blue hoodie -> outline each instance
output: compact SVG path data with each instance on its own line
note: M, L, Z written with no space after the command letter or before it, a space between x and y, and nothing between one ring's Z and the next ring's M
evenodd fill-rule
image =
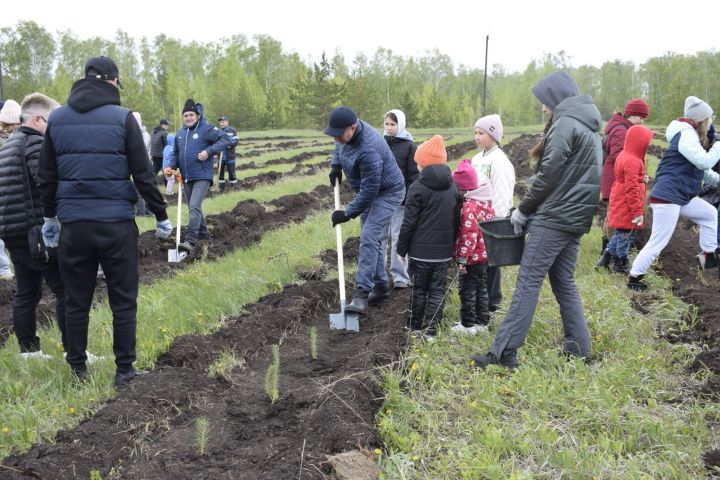
M169 133L166 139L167 143L163 150L163 170L171 165L171 159L173 150L175 143L175 134Z

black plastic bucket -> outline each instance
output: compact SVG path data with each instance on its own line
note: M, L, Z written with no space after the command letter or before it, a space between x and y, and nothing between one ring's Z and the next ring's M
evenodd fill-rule
M504 218L483 222L479 222L479 226L483 234L483 239L485 244L488 257L488 266L495 267L520 264L525 244L525 230L520 234L516 234L513 226L508 218Z

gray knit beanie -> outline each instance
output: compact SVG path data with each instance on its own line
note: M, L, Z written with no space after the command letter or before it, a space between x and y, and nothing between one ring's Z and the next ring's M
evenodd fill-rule
M579 90L577 84L573 78L563 71L557 71L540 80L532 89L534 94L544 105L553 110L566 98L579 95Z
M701 122L713 116L713 110L707 103L695 96L688 96L685 101L684 110L684 116L697 122Z

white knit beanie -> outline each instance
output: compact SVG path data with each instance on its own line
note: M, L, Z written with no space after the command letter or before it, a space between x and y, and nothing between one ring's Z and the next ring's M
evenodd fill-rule
M713 110L707 103L695 96L688 96L685 101L684 110L684 116L697 122L701 122L713 116Z
M0 112L0 122L10 125L17 124L21 124L20 120L21 110L20 105L15 101L9 98L5 103Z
M503 127L501 119L499 115L495 114L491 114L481 118L476 122L475 127L481 129L491 136L495 141L496 143L500 144L503 136Z

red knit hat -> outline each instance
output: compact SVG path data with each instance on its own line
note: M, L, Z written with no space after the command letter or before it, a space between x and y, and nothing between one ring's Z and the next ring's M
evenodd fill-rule
M646 118L649 113L649 108L646 102L641 99L632 99L625 105L624 114L625 117L634 116L638 116L642 118Z
M452 177L459 190L468 191L476 190L478 187L478 178L476 170L472 165L470 159L464 159L458 163L455 172L453 172Z
M415 161L419 167L423 168L433 164L447 164L447 153L445 149L443 137L440 135L435 135L420 145L415 152Z

